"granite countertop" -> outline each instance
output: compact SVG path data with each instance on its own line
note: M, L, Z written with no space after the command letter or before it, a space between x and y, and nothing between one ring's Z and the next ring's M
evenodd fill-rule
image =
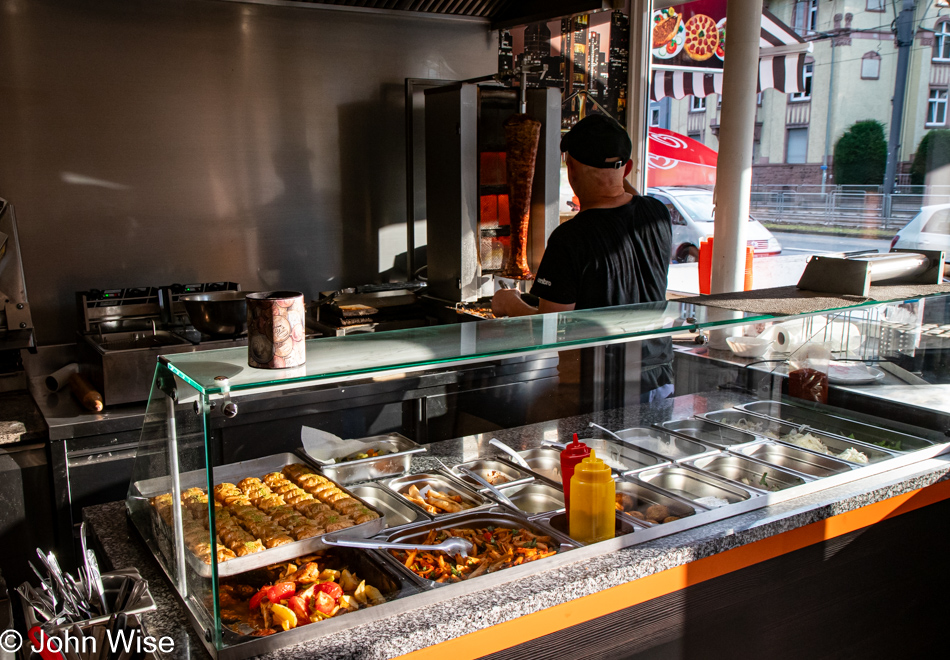
M267 659L324 658L385 658L397 656L650 575L936 483L950 476L950 456L938 456L664 537L629 546L636 534L567 552L540 562L509 569L476 581L447 586L321 623L328 634L263 655ZM616 429L682 418L748 401L748 396L722 391L714 394L677 397L646 406L571 418L431 444L427 453L412 457L412 473L439 468L437 457L450 464L499 453L487 443L494 436L518 450L538 446L542 439L568 441L572 433L587 430L589 420ZM123 501L84 509L84 518L90 523L112 568L136 566L148 580L159 610L143 617L148 631L155 636L168 635L175 641L176 657L206 657L205 651L163 572L126 518Z

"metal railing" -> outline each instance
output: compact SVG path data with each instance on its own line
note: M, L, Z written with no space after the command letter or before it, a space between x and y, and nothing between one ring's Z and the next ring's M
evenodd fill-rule
M893 194L885 195L879 186L843 186L827 187L823 194L819 185L777 186L760 186L753 186L751 197L751 213L758 218L781 222L874 227L884 229L899 229L917 214L924 205L950 203L950 186L931 186L924 195L923 187L903 187Z

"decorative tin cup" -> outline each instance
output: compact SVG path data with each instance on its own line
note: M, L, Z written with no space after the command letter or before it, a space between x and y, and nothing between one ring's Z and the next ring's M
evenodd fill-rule
M302 293L290 291L272 291L268 292L251 293L246 296L248 328L248 363L251 367L262 368L288 368L304 365L306 358L304 321L305 317L304 299Z

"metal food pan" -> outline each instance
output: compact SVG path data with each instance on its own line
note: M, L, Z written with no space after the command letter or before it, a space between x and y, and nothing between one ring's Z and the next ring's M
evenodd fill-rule
M598 438L580 438L580 441L589 446L595 453L597 457L602 459L613 471L621 474L640 469L668 462L668 459L625 443Z
M298 452L312 462L316 462L327 477L341 484L348 484L379 479L405 473L409 470L412 454L428 451L426 447L419 445L398 432L359 439L365 448L389 451L387 455L362 459L329 463L311 456L301 447Z
M572 538L569 534L569 518L567 512L559 512L533 518L534 522L539 523L570 540L579 546L585 545L583 543ZM639 530L647 529L648 525L628 517L620 512L615 512L615 537L624 536L630 534L634 534Z
M724 426L701 419L692 418L661 423L658 427L675 434L697 440L706 444L723 448L727 448L752 442L760 441L759 437L734 428Z
M519 484L501 487L499 491L508 497L519 510L530 516L539 514L564 510L565 506L563 491L559 488L539 481L533 483ZM481 491L484 495L489 495L486 491Z
M477 474L496 487L505 487L516 484L527 483L534 480L533 475L507 463L496 460L485 459L466 462L458 465L468 469ZM476 488L483 487L465 474L460 473L457 469L453 469L453 475L467 484Z
M388 490L374 484L359 485L349 489L353 495L368 503L385 515L385 528L394 528L431 520L431 516L404 498L395 494Z
M317 551L328 547L319 536L292 542L249 555L218 563L218 577L234 575ZM283 453L225 465L213 468L215 486L225 482L236 483L247 477L260 477L271 472L280 472L287 464L300 463L300 459L292 453ZM172 492L172 476L164 476L133 482L133 496L147 499L160 494ZM384 514L340 485L341 490L358 500L365 506L379 515L377 519L348 528L351 535L363 537L373 536L384 528ZM202 469L179 474L179 482L182 491L192 487L207 488L207 471ZM194 572L203 577L212 578L212 564L206 564L185 547L185 560ZM160 548L174 552L173 536L150 503L146 503L152 520L152 529L166 529L171 543L167 545L162 543L160 533L156 539ZM174 558L170 555L165 558L169 565L173 565Z
M471 511L445 519L425 523L380 535L377 539L388 542L409 543L423 543L431 530L456 529L476 529L490 526L517 529L523 528L536 535L551 536L553 545L557 547L559 553L575 548L578 544L546 527L516 514L497 510L483 511ZM439 587L445 584L423 578L406 567L388 551L380 551L387 561L398 567L401 572L417 583L427 587Z
M713 474L748 489L753 489L764 492L775 492L807 483L805 479L799 476L780 469L774 466L768 465L743 457L726 453L721 453L710 456L702 457L687 462L686 464Z
M410 486L415 485L421 492L427 485L438 491L461 498L463 502L470 507L466 510L483 508L492 504L492 501L469 488L463 483L448 475L438 472L407 475L389 480L384 485L407 501L411 502L404 493ZM437 519L449 515L458 515L465 511L453 513L445 512L431 514Z
M805 451L772 441L767 441L742 447L735 450L737 452L762 462L812 477L821 478L850 471L853 467L849 464L830 457Z
M734 426L739 423L736 418L745 419L747 424L762 425L762 429L767 429L770 438L789 445L809 451L813 450L796 445L783 439L790 433L798 431L803 427L784 423L758 416L743 411L727 410L705 414L706 418L718 423ZM809 427L807 431L825 445L830 453L825 454L843 460L848 460L840 457L841 453L852 447L866 455L870 464L894 458L895 454L874 446L865 444L857 441L827 434ZM860 465L866 464L854 461L846 461L853 464Z
M734 409L727 409L699 414L698 418L718 424L727 426L759 437L777 440L782 433L780 425L774 421L747 412Z
M680 437L661 430L641 427L621 430L616 432L624 441L642 449L661 456L669 460L682 460L709 452L710 448L698 442Z
M373 551L360 550L352 548L334 547L322 553L328 559L318 561L322 568L326 565L332 567L346 568L361 580L377 588L388 601L404 597L419 592L419 587L412 581L407 579L390 564ZM268 584L275 582L280 575L279 566L273 566L250 573L231 577L221 581L222 586L229 584L247 584L256 590ZM245 642L255 631L248 626L229 622L227 613L222 612L223 635L230 644ZM213 619L212 612L208 612L209 619ZM307 625L319 626L322 622Z
M921 438L880 427L822 413L818 411L774 401L758 401L736 407L748 412L795 425L805 424L821 431L847 439L851 439L881 447L892 452L909 452L930 447L934 443Z
M660 523L669 516L684 518L695 514L697 510L694 506L686 501L667 495L644 484L622 480L616 483L616 499L621 511L640 522L652 525ZM667 515L660 516L661 512L654 507L665 507Z
M731 504L747 500L758 494L714 477L710 474L679 466L672 466L642 471L632 476L635 480L661 489L672 494L686 499L705 508L718 508L696 501L706 497L714 497L726 500Z
M547 447L541 447L524 451L518 452L525 460L529 467L533 472L558 483L562 481L560 466L560 452L555 449Z

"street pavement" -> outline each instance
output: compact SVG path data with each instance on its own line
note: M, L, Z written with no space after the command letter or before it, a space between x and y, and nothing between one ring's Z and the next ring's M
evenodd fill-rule
M862 250L877 250L886 253L889 249L890 239L866 239L844 236L824 234L808 234L781 232L772 232L782 246L783 254L795 254L804 253L819 254L825 252L846 252Z

